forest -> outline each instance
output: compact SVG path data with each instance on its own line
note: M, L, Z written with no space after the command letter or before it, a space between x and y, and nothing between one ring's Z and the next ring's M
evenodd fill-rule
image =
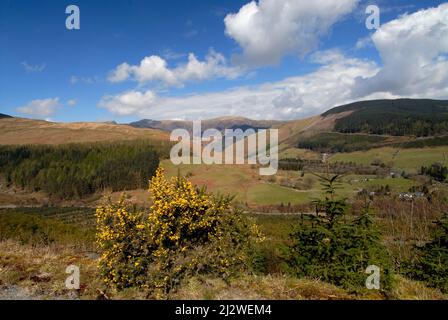
M383 100L365 101L334 108L323 114L323 116L343 112L353 112L350 114L337 120L335 126L335 130L341 133L358 133L360 132L374 134L400 136L409 135L423 137L444 134L448 133L448 101L416 99L399 99L397 100Z
M30 191L43 191L58 199L66 199L81 198L99 191L106 189L117 191L146 187L149 179L153 176L158 165L161 157L166 156L166 148L143 141L122 143L117 142L111 143L71 144L56 146L0 146L0 172L8 186L13 186Z
M297 148L308 149L323 152L329 152L333 153L338 152L349 152L361 150L367 150L375 147L379 147L385 140L385 138L380 136L373 136L357 134L349 135L350 134L332 133L323 133L313 136L300 139L297 144Z

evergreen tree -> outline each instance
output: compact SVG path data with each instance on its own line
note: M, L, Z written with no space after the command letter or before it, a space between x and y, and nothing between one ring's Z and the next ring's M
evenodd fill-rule
M381 271L381 290L390 290L391 283L390 264L385 250L381 243L380 233L376 228L367 201L361 216L353 221L346 221L347 204L345 199L336 199L336 191L340 176L336 175L331 177L320 176L325 192L325 198L314 202L316 206L316 215L310 216L302 216L302 220L291 235L290 261L293 269L297 275L310 277L333 283L355 291L363 287L367 277L365 270L370 265L377 265Z
M433 234L432 241L426 244L426 245L419 249L421 255L419 261L409 273L410 276L419 280L425 281L429 286L441 289L443 292L448 293L448 213L445 213L442 218L437 221L436 222L437 227Z

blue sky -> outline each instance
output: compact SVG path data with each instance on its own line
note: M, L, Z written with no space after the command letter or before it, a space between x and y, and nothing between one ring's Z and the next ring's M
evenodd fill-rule
M276 0L263 0L255 2L231 0L181 1L122 1L90 0L63 1L45 0L41 1L3 0L0 4L0 112L15 116L46 119L54 121L99 121L114 120L126 122L143 118L162 119L182 119L205 118L227 115L240 115L255 118L295 119L319 113L338 104L365 98L421 97L447 98L447 78L444 74L448 50L445 39L441 38L447 29L447 6L441 1L370 1L342 0L336 9L332 1L317 1L311 9L304 0ZM381 26L379 30L368 30L365 26L365 9L370 3L380 7ZM80 8L80 30L67 30L65 8L72 3ZM435 79L426 80L425 73L441 72ZM122 74L117 73L118 67L123 64Z

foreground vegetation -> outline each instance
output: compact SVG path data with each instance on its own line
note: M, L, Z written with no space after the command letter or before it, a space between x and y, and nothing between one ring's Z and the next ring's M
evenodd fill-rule
M196 188L186 178L176 177L166 180L163 169L158 169L156 176L151 181L150 189L153 204L148 212L137 210L126 204L124 198L117 203L99 207L96 212L97 222L97 240L101 253L99 268L104 282L112 288L121 289L132 287L141 289L158 297L164 297L179 286L181 281L189 277L200 275L211 275L225 280L246 270L252 243L260 238L256 225L252 223L240 211L231 209L231 197L216 197Z
M227 199L215 197L195 188L184 179L174 176L170 183L160 173L152 183L153 206L149 211L126 205L124 200L116 204L106 204L98 209L100 252L94 242L96 224L93 210L86 208L52 208L6 209L0 210L0 229L3 236L0 242L0 285L5 291L31 298L57 297L64 298L172 298L219 299L249 297L255 298L306 299L446 299L446 278L447 228L441 214L447 210L446 198L420 199L413 204L413 211L409 217L409 203L384 197L373 198L369 211L363 201L347 203L336 195L331 183L329 193L314 204L322 213L316 216L300 215L251 215L252 221L231 208ZM386 273L382 273L382 290L368 290L364 288L365 264L378 263ZM65 267L74 263L81 267L82 287L74 292L64 289ZM266 240L259 242L246 240L259 233ZM261 232L252 233L254 221ZM439 288L430 290L425 284Z

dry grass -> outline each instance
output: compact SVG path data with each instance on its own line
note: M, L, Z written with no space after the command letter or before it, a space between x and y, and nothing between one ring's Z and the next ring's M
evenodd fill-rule
M96 298L97 294L97 288L100 288L100 282L96 277L96 264L91 253L78 251L68 247L56 246L39 246L21 245L16 242L10 241L0 242L0 299L72 299L81 296L85 298ZM69 276L65 272L67 266L72 264L76 265L80 268L81 276L81 289L76 291L66 289L65 284L65 279Z
M391 299L406 300L448 300L448 296L442 293L436 289L426 287L423 283L416 281L409 280L399 276L397 276L397 282L391 293Z
M119 292L112 290L106 290L98 277L95 257L92 252L84 252L61 246L49 246L45 247L22 245L12 241L0 242L0 299L102 299L106 298L115 299L147 299L146 293L136 289L129 289ZM312 279L300 279L289 276L275 275L243 275L227 283L220 279L210 278L191 278L177 291L170 294L169 299L178 299L197 300L246 299L263 300L267 299L298 300L336 300L359 299L408 299L425 300L448 299L447 295L442 294L439 290L428 288L421 283L409 280L402 277L397 277L394 289L386 296L378 292L366 290L357 294L350 293L333 285ZM65 280L68 275L65 271L66 267L72 264L79 266L81 274L81 290L69 290L65 288Z
M38 120L15 118L6 118L0 120L0 144L59 144L105 141L133 140L137 139L162 140L169 141L169 133L153 129L139 129L124 125L119 125L104 123L57 123Z
M288 122L282 125L278 126L279 132L279 142L282 143L286 141L290 141L292 136L296 136L309 127L313 125L319 123L322 118L319 116L314 116L316 117L312 117Z
M246 276L232 280L229 285L220 279L200 279L196 278L192 279L181 288L172 298L179 299L199 300L204 299L208 300L239 299L264 300L264 299L299 300L309 299L316 300L341 299L354 299L355 297L347 293L343 290L332 285L321 282L317 280L300 279L289 277L267 275L269 276Z

